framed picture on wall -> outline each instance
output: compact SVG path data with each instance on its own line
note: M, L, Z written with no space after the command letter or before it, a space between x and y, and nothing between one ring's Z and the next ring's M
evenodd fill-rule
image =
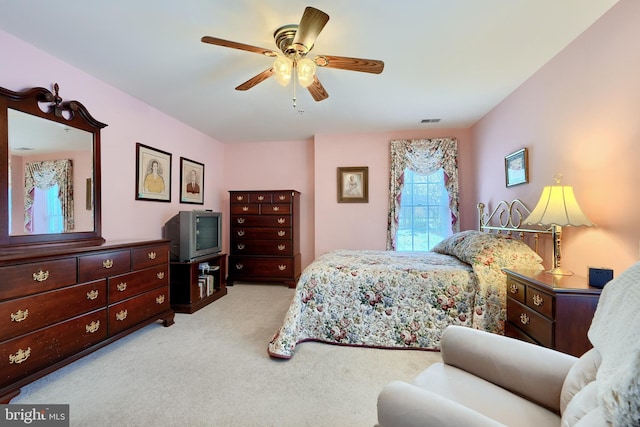
M171 202L171 154L139 143L136 146L136 200L149 200L167 202Z
M368 203L368 167L337 167L337 184L338 190L337 195L338 203Z
M505 178L507 187L525 183L528 183L529 179L528 172L528 153L527 148L523 148L505 157Z
M204 204L204 198L203 194L204 186L204 164L200 163L181 157L180 160L181 182L180 186L181 190L180 203Z

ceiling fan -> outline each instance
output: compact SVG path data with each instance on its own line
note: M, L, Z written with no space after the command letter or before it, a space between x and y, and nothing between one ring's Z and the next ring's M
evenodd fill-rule
M307 54L311 51L317 37L329 20L329 16L325 13L312 7L306 7L299 24L286 25L279 28L273 33L276 45L280 51L268 49L208 36L202 37L201 41L205 43L247 51L264 55L275 59L273 65L235 88L242 91L247 90L273 76L281 85L286 86L291 79L296 80L307 89L315 101L321 101L329 97L328 93L315 75L316 67L322 67L340 69L379 74L384 70L384 62L377 60L325 55L318 55L311 59L307 58ZM295 91L294 93L294 107L295 105Z

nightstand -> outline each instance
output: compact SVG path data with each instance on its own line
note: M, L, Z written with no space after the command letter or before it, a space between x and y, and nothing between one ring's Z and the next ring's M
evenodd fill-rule
M594 315L601 291L599 288L590 287L586 278L577 275L569 276L555 276L542 271L520 270L504 270L507 275L507 323L505 327L505 335L547 347L579 357L592 347L587 337L587 333Z

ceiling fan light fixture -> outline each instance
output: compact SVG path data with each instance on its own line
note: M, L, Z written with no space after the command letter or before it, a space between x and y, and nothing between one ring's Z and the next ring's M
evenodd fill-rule
M273 68L274 74L276 80L280 85L284 87L288 85L291 80L293 68L293 62L288 57L278 56L275 60L273 64Z
M298 80L301 86L306 88L311 85L314 81L315 74L316 70L316 64L311 59L303 58L298 60L296 64Z

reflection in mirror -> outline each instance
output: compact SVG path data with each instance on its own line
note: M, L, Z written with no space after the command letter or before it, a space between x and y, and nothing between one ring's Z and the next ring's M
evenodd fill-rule
M8 117L9 165L8 171L9 193L9 235L16 235L85 232L94 230L94 218L92 192L88 186L93 179L93 134L89 132L9 108Z

